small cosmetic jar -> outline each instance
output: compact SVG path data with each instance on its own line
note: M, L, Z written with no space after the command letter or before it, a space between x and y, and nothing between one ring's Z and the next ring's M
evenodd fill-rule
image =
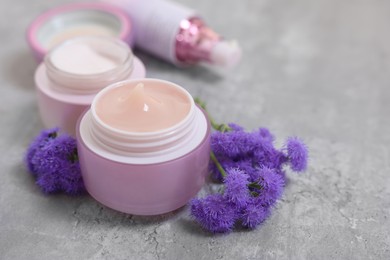
M166 213L182 207L199 191L204 183L207 174L210 155L210 125L207 116L194 102L190 94L183 88L171 82L154 79L142 79L119 82L111 85L99 92L94 99L90 108L79 120L77 127L78 152L83 179L87 190L91 196L104 205L121 212L138 215L156 215Z
M105 36L118 38L132 46L133 46L133 29L129 17L125 12L118 8L109 4L101 3L74 3L61 6L47 11L36 18L30 25L27 31L27 41L37 61L41 62L46 53L59 44L66 40L79 36L85 36L89 35L98 36Z
M77 37L64 42L53 49L46 55L44 61L38 67L35 73L35 83L37 91L38 104L41 118L45 128L58 127L71 135L75 134L77 120L84 110L89 107L93 99L98 92L105 87L113 83L129 79L141 78L145 77L145 68L143 64L138 58L134 56L128 45L119 39L107 37L89 36Z

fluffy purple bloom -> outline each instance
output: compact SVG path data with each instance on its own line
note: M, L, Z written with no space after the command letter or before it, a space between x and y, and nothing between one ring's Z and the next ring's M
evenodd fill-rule
M248 154L253 152L254 147L254 143L256 142L255 138L252 133L248 133L243 131L237 131L235 132L230 132L231 138L234 143L235 141L235 143L239 150L239 154L238 154L234 157L242 159L248 155Z
M244 131L244 128L241 126L235 123L229 123L228 125L231 129L233 131Z
M61 190L68 194L72 195L76 195L85 192L85 188L83 180L81 175L81 171L79 163L77 162L78 163L73 163L68 165L68 168L64 168L60 173L61 178L60 179L61 186Z
M29 171L35 176L36 176L37 170L36 172L35 166L32 162L32 158L33 159L36 152L38 150L45 146L48 142L50 142L55 138L57 137L59 128L53 128L51 129L43 130L31 143L26 153L25 160L25 162Z
M295 137L289 137L286 143L287 148L287 155L290 161L291 167L292 170L296 172L300 172L305 170L307 166L308 151L306 146L299 138Z
M235 222L237 215L233 206L220 194L213 194L201 199L196 198L190 201L191 209L191 214L200 225L205 229L213 233L223 233L231 231Z
M248 175L252 176L252 171L261 166L274 167L279 167L286 160L284 154L276 150L273 146L273 137L268 129L262 128L253 132L245 132L241 126L234 124L229 124L233 131L225 132L214 132L211 137L211 147L217 159L224 169L232 168L239 168L245 171ZM214 180L223 181L222 177L218 170L212 162L210 168Z
M257 200L252 200L252 202L247 205L242 211L240 218L242 226L252 229L259 225L260 224L265 221L265 220L270 214L270 208L266 206L260 204L255 201Z
M213 180L219 182L223 182L224 178L218 169L216 165L213 161L210 160L209 167L209 171L211 172L211 176ZM226 169L234 167L235 163L234 161L227 157L219 156L216 155L218 161L224 169Z
M244 174L248 175L248 178L249 182L253 181L253 177L256 176L257 168L258 167L254 165L252 158L247 158L245 159L240 160L236 162L235 163L235 164L230 165L230 169L231 168L235 167L241 170Z
M211 134L211 147L215 154L231 157L236 157L240 152L239 148L237 144L233 139L229 132L223 133L218 131Z
M218 132L220 131L214 132L211 136L211 147L215 154L221 156L225 156L235 160L239 159L245 156L253 150L254 146L253 144L255 140L253 134L249 133L239 130L238 126L234 126L236 130L231 131L227 132Z
M54 193L61 189L61 188L58 182L58 176L54 174L38 174L37 178L36 183L41 189L44 193L48 194L50 193Z
M231 230L235 222L239 220L243 227L254 228L263 222L270 214L271 208L281 196L285 185L285 173L283 166L289 161L292 169L299 172L306 168L307 160L307 148L298 138L289 138L285 149L279 150L274 147L274 137L267 128L261 128L252 132L245 132L243 128L236 124L229 124L230 131L224 132L214 132L211 137L211 147L217 161L226 172L226 176L224 179L213 161L209 164L213 179L224 183L225 191L223 195L217 194L209 196L203 199L194 199L191 203L191 214L200 224L204 228L214 233L219 232L226 232Z
M224 196L227 200L235 205L237 209L239 209L246 205L250 198L248 187L248 176L244 172L237 168L231 168L227 171L227 175L224 181L225 185L225 191Z
M253 165L258 168L264 167L273 168L277 170L277 171L281 171L283 166L288 160L287 156L283 152L276 149L273 144L274 138L272 134L271 134L267 128L261 128L253 133L256 137L256 143L254 144L253 155Z
M265 205L272 205L279 199L282 194L284 186L284 177L279 174L277 174L275 170L265 167L258 170L258 176L256 182L262 187L258 190L253 190L258 193L258 197L256 199L260 204Z
M274 139L274 137L269 130L270 129L264 128L259 128L257 132L258 134L261 138L261 139L270 143L273 143Z
M257 169L253 168L252 161L251 159L244 159L236 161L233 160L227 157L217 156L218 161L224 169L237 168L241 170L246 174L251 177L252 172L257 171L255 170ZM211 160L209 167L209 169L211 173L212 179L219 182L225 181L215 164Z
M272 146L271 148L267 149L264 147L257 148L254 153L254 157L255 163L258 167L266 167L270 168L281 169L284 163L287 162L288 158L284 155L284 153L278 150L277 150Z
M28 150L26 158L27 166L31 172L33 170L36 177L36 182L43 192L48 193L63 191L68 194L78 194L84 192L85 190L77 155L77 147L76 140L70 136L63 134L65 135L58 136L57 130L53 131L43 131L39 137L31 144Z
M74 154L76 147L75 140L68 136L63 135L53 139L49 142L36 151L35 155L30 162L35 165L35 169L36 169L38 173L46 173L57 174L62 168L67 167L68 162L71 162L68 159L73 152Z

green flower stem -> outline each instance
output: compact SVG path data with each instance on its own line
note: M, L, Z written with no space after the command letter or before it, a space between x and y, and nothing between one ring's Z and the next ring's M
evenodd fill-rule
M216 123L214 119L209 116L209 113L208 115L210 122L211 125L213 129L219 131L219 124Z
M217 168L221 174L222 177L225 178L227 174L225 170L224 170L222 166L217 159L213 151L210 152L210 157L211 159L215 164Z
M214 119L211 117L206 108L206 103L199 98L197 97L195 98L194 99L195 103L201 107L205 112L209 120L211 125L214 130L219 131L223 133L226 132L231 131L231 128L226 124L220 124L216 123ZM215 164L222 177L225 178L227 174L225 170L223 168L221 164L220 164L213 151L211 151L210 156L211 159Z
M206 103L199 98L198 97L194 99L195 103L199 105L206 113L210 121L211 125L213 129L222 132L226 132L231 131L231 128L226 124L220 124L216 123L216 121L211 117L206 108Z

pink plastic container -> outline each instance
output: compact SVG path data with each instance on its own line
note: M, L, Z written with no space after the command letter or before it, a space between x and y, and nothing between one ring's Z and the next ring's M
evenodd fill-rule
M65 40L78 36L92 35L97 36L110 36L118 38L132 46L134 41L134 35L132 26L129 17L125 12L118 8L109 4L101 3L73 3L54 8L47 11L40 15L32 22L28 28L26 37L29 45L34 55L38 62L42 61L47 52L51 50L54 46Z
M101 123L94 111L94 105L104 93L124 84L134 85L142 82L146 84L150 82L159 83L163 87L167 85L176 85L166 81L151 79L142 79L116 83L106 88L96 96L90 109L83 114L78 123L77 128L78 153L84 182L87 190L97 201L113 209L130 214L143 215L156 215L172 211L185 205L201 188L204 183L208 170L210 151L210 124L204 112L192 102L192 108L188 116L179 123L171 128L149 133L129 133L117 131Z
M40 64L35 73L35 80L40 116L45 127L49 128L54 127L58 127L71 135L75 135L76 124L79 117L85 109L89 107L93 99L98 92L105 87L115 82L127 79L144 78L146 73L143 63L136 57L132 53L127 44L117 39L101 37L79 37L67 41L55 48L46 56L45 61ZM121 58L116 67L107 71L89 74L78 74L77 71L73 72L64 71L50 60L53 53L60 50L68 45L78 43L76 42L105 44L103 49ZM80 59L80 54L75 54L70 58Z

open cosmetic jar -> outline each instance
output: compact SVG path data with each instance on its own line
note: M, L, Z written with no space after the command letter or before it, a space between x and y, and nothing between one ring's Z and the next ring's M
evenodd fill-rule
M85 36L89 35L114 37L118 38L132 46L133 44L133 29L129 18L125 12L118 8L106 3L72 3L49 10L37 17L29 26L27 32L27 41L37 61L41 62L46 53L59 44L66 40L79 36Z
M194 102L190 94L183 88L171 82L154 79L139 79L115 83L105 88L96 95L89 110L80 117L77 127L78 152L83 179L87 190L97 201L113 209L130 214L143 215L156 215L172 211L186 204L201 188L204 183L208 168L210 153L210 125L206 115Z
M40 115L45 127L58 127L68 133L74 135L77 121L82 112L90 105L93 99L98 92L105 87L113 83L128 79L145 78L145 68L142 62L138 58L134 56L128 45L121 40L108 37L86 36L72 39L64 42L53 49L46 55L44 61L38 67L35 73L35 82L37 93Z

